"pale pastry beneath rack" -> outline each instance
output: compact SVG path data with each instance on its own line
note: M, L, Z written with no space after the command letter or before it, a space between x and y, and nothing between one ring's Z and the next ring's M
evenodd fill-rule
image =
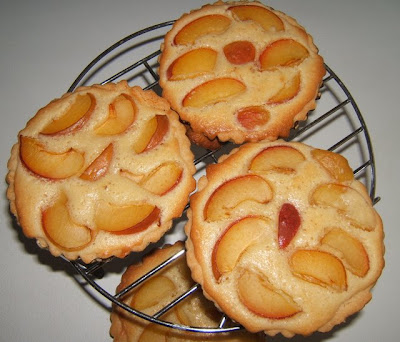
M167 342L180 341L219 341L238 342L263 341L262 336L242 331L236 331L228 333L200 333L164 327L156 323L151 323L132 314L118 306L114 304L111 316L111 323L110 333L115 342L146 342L163 341ZM173 300L191 288L195 284L190 276L190 272L186 264L185 255L165 267L136 288L132 289L120 299L124 303L133 309L151 316L156 313ZM221 315L211 302L205 299L200 290L190 295L158 319L185 327L210 328L217 328ZM116 291L118 293L165 261L172 256L184 249L184 243L179 241L173 245L169 245L154 251L146 256L141 263L131 265L123 274Z

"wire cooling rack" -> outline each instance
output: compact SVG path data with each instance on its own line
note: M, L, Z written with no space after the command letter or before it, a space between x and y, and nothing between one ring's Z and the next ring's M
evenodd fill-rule
M317 109L310 113L307 121L299 123L291 132L290 136L286 140L298 141L342 154L348 159L356 178L366 185L371 199L374 204L381 199L375 195L375 187L376 181L374 156L371 142L365 122L355 101L346 87L334 72L326 64L326 74L322 84ZM158 57L161 52L159 48L164 36L174 21L170 21L143 29L120 40L99 54L79 75L67 91L72 91L78 87L95 83L102 84L118 81L122 79L133 85L138 85L145 89L151 89L160 95L161 90L158 84ZM185 250L181 250L119 293L115 293L115 285L108 289L107 274L106 270L111 263L122 263L127 261L115 258L104 261L85 264L79 261L68 261L89 285L107 300L131 313L148 321L172 328L187 331L213 333L240 330L241 326L235 324L222 314L220 322L217 327L195 327L180 325L159 318L175 305L195 292L200 290L200 286L196 284L178 297L154 315L148 315L131 307L123 302L121 298L130 291L177 259L184 257ZM201 177L206 165L217 162L220 156L227 153L236 146L230 143L226 143L218 150L212 151L193 146L197 171L195 178ZM181 219L172 230L172 235L165 238L162 243L169 239L184 239L182 225L185 221ZM150 247L144 252L137 255L138 260L152 248Z

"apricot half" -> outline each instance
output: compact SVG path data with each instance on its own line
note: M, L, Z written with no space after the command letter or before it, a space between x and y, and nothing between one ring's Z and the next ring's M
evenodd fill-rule
M234 41L224 46L223 50L224 54L227 59L231 64L238 65L245 64L254 60L256 52L256 50L254 46L251 42L247 41Z
M220 34L226 31L230 25L231 20L227 17L222 15L215 14L213 15L209 15L198 18L184 26L176 35L174 39L174 44L179 45L185 45L192 44L199 38L206 35L215 34Z
M237 119L241 125L245 128L249 130L253 130L258 126L262 126L268 122L270 118L270 114L267 110L260 106L250 106L248 107L244 107L237 111L236 116L237 114Z
M242 82L236 79L232 78L218 78L206 82L199 85L190 91L184 98L182 103L184 107L202 107L207 105L214 104L224 101L245 91L246 87Z
M250 201L262 203L266 203L270 201L273 195L270 185L261 177L254 175L245 175L227 181L221 185L212 193L205 206L204 211L204 218L208 221L216 221L228 217L233 210L242 203L246 201Z
M20 136L20 157L25 166L34 173L40 176L51 179L63 179L68 178L78 173L82 170L84 163L84 158L83 153L79 152L71 148L63 153L58 153L47 150L41 142L34 138L24 136Z
M87 93L83 95L77 95L74 101L63 115L54 119L48 124L44 127L40 133L46 135L56 135L67 134L72 133L78 130L87 122L93 111L95 107L96 101L94 95Z

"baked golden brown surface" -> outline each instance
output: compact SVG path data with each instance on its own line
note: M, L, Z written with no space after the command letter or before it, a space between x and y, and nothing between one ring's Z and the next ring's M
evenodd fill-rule
M232 141L239 144L245 141L274 140L288 135L295 122L306 119L307 113L316 107L315 101L325 72L324 65L312 38L296 20L285 14L254 1L223 2L219 1L188 13L179 18L165 37L162 47L159 72L163 95L195 134L193 142L209 148L207 141L198 137L203 134L208 140Z
M163 327L155 323L151 323L138 317L115 305L111 317L112 324L109 332L116 342L132 342L136 341L145 342L163 341L167 342L178 341L220 341L239 342L262 341L261 336L242 331L229 333L204 334L189 332ZM185 257L183 256L178 259L134 289L127 293L122 299L124 303L139 311L152 316L174 299L189 289L194 283L190 276L190 271L187 267ZM205 299L201 291L197 291L179 303L159 319L185 326L210 328L218 326L221 315L211 302ZM125 288L151 270L184 248L183 242L178 241L174 245L163 247L146 256L141 263L129 266L122 276L121 282L117 288L117 293Z
M364 185L353 177L353 173L346 159L338 154L318 149L299 143L289 143L279 139L275 142L248 143L220 158L219 163L208 167L206 174L198 182L198 192L191 196L188 214L189 220L185 228L187 235L187 260L194 279L201 284L205 295L230 317L252 332L263 331L270 335L281 333L288 338L296 334L308 335L316 331L326 332L362 308L371 298L371 290L381 273L384 263L383 227L380 217L374 209Z
M114 256L123 257L132 251L141 251L150 243L159 240L170 227L173 219L181 215L190 194L195 188L193 157L185 131L176 114L171 111L168 103L151 91L144 91L138 87L130 87L126 81L120 83L78 88L74 93L68 93L39 110L18 135L18 142L13 147L8 165L9 171L7 178L9 184L7 195L10 201L10 208L27 237L35 238L40 246L48 248L53 255L63 255L69 259L81 258L85 262Z

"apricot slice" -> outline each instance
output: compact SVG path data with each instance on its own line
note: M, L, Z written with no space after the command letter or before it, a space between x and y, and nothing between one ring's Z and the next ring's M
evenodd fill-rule
M285 67L294 66L300 64L303 60L309 56L309 52L303 45L292 39L282 39L272 43L266 47L260 56L260 62L261 70L269 70L274 69L277 67Z
M176 35L174 39L174 44L179 45L185 45L192 44L199 38L206 35L215 34L213 35L220 34L226 31L230 25L230 19L225 16L216 14L214 15L209 15L201 17L189 23L180 30Z
M75 100L63 115L57 118L53 119L50 123L46 125L40 133L46 135L56 135L67 134L72 133L78 130L87 122L95 107L96 101L94 96L89 93L84 94L76 96Z
M275 95L268 99L267 103L270 104L280 104L288 101L294 98L298 93L300 89L300 75L298 72L294 77L287 81L285 84Z
M50 206L42 211L42 223L43 229L48 239L61 248L65 250L78 250L83 248L92 241L92 231L87 227L74 223L70 216L67 204L67 198L65 194L61 193L58 199Z
M262 126L268 122L270 118L270 113L262 107L258 106L249 106L238 110L237 115L237 119L241 125L245 128L249 130L253 130L258 126Z
M84 163L84 159L83 154L71 148L65 152L59 153L46 150L46 149L41 142L34 138L24 136L20 136L20 157L25 166L34 173L43 177L53 179L63 179L68 178L78 173L82 170Z
M124 132L131 126L135 119L137 109L134 100L129 96L125 94L122 94L117 97L114 100L109 106L109 114L106 120L96 127L95 133L99 135L114 135L119 134Z
M358 228L369 231L373 231L376 221L374 212L372 207L360 193L354 189L346 185L329 183L330 184L323 184L318 186L311 195L310 203L314 205L318 205L326 207L333 207L346 217L350 221L352 225Z
M247 41L235 41L224 46L223 50L224 54L227 59L231 64L238 65L245 64L254 60L256 51L254 46L251 42Z
M202 107L208 105L213 104L224 101L245 91L246 87L242 82L236 79L232 78L218 78L206 82L199 85L190 91L184 98L182 103L184 107Z
M280 31L284 30L284 26L282 20L275 14L271 11L265 8L259 6L249 5L241 5L235 6L229 8L238 19L243 21L247 20L251 20L259 24L263 29L268 31L271 30Z
M218 280L220 276L233 270L247 248L259 239L265 231L268 222L266 220L259 217L246 217L236 222L226 229L225 231L216 243L213 250L212 257L212 267L214 276Z
M110 232L124 232L128 230L134 233L133 229L143 222L155 212L156 206L149 204L140 204L116 205L102 200L99 201L95 211L95 222L97 230L102 230ZM148 227L140 227L143 228L136 231L142 230Z
M203 74L212 72L215 66L217 58L217 53L215 50L208 48L201 48L192 50L182 55L175 60L169 67L167 71L167 78L172 81L186 79L190 78L194 78Z
M281 208L279 213L278 228L278 239L279 247L283 249L287 247L292 240L296 234L299 228L301 223L301 219L299 214L295 206L289 203L284 203Z
M181 178L183 170L179 165L173 162L168 162L162 164L153 170L146 176L140 181L140 185L145 189L155 194L160 196L164 195L173 189L179 182Z
M143 285L142 284L139 288L133 295L130 303L131 307L139 311L146 309L165 301L166 298L171 296L171 293L176 290L176 287L172 280L171 281L168 277L161 275L150 277Z
M266 148L256 155L251 162L249 169L254 172L261 173L270 172L291 173L295 172L297 168L305 159L304 155L296 149L289 146L279 145Z
M343 230L338 228L331 229L322 239L321 243L329 246L335 249L340 252L344 260L351 272L360 277L364 277L367 273L369 269L369 260L368 255L363 245L360 241Z
M266 203L270 201L273 194L270 185L262 178L255 175L245 175L227 181L221 185L212 193L205 206L204 213L205 220L210 221L216 221L228 217L231 211L235 209L237 206L246 201L251 201L261 203Z
M290 265L293 273L297 276L309 282L322 286L331 288L339 292L345 291L347 287L346 271L341 261L333 255L326 252L315 250L298 250L293 253L290 259Z
M238 278L238 291L241 302L251 311L257 315L260 316L273 319L280 319L293 316L301 311L301 309L290 296L274 288L266 278L259 274L247 270Z
M85 170L80 177L81 179L89 181L95 181L102 177L106 174L112 159L113 153L113 145L109 144Z
M318 149L311 150L312 157L320 163L329 173L333 178L340 182L350 181L354 179L354 175L352 170L349 165L348 160L339 154L330 151Z
M164 137L167 133L169 129L169 121L167 115L157 115L149 120L145 125L140 135L140 139L134 144L134 149L137 154L145 152L150 150L156 147L162 142Z

